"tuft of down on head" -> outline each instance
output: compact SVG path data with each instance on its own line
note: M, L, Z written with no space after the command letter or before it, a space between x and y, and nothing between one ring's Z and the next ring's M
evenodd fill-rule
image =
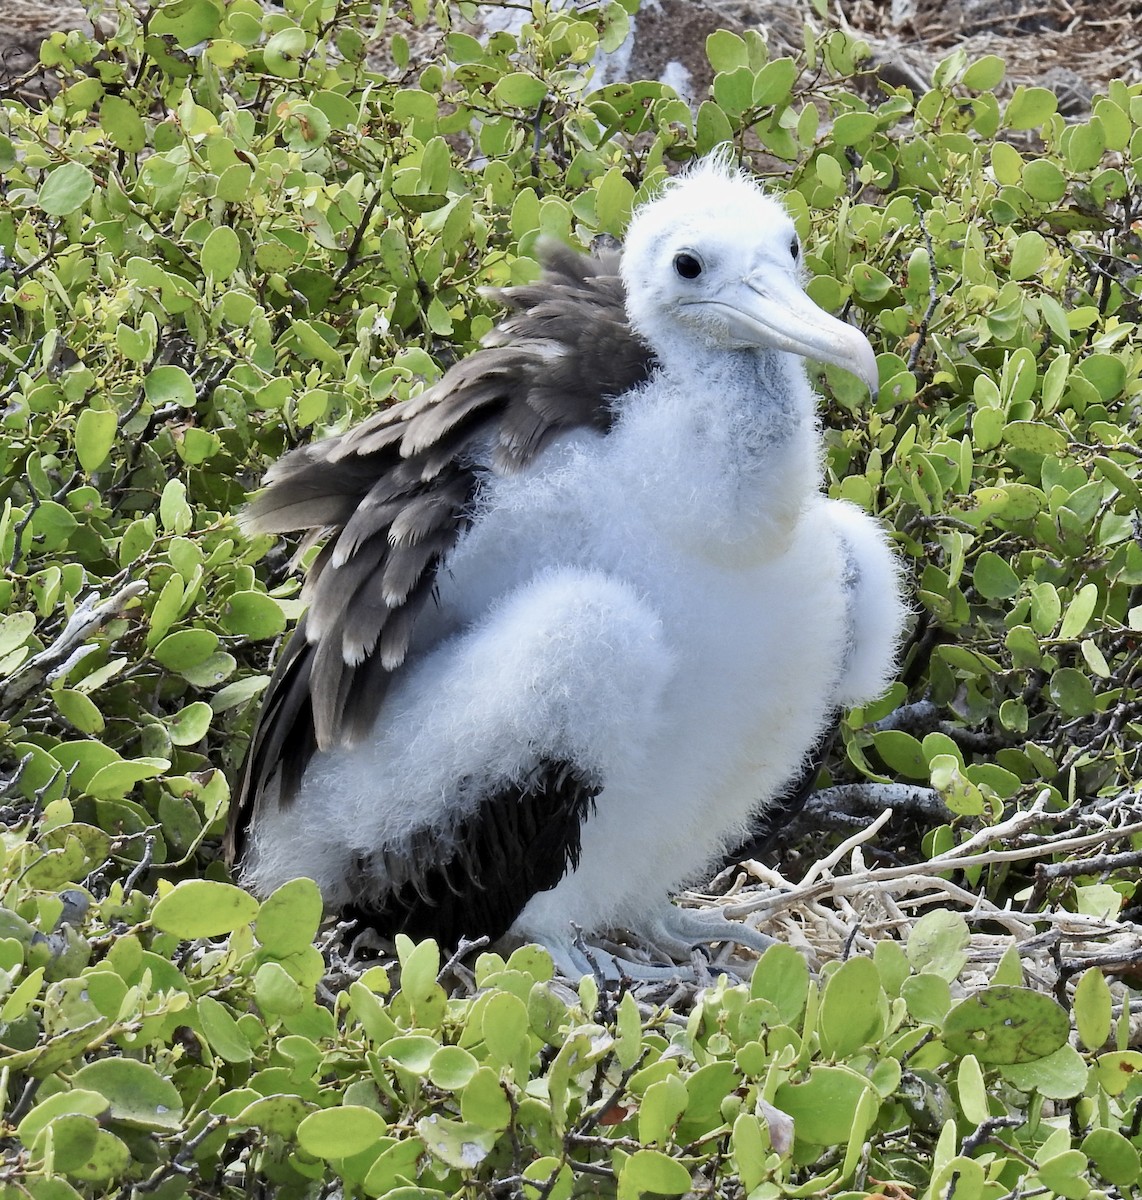
M635 211L625 241L621 267L630 322L663 363L693 373L711 353L740 350L788 353L838 365L857 375L875 392L877 378L875 355L861 332L820 309L805 295L800 243L793 221L783 206L722 156L709 156L683 175L667 183L658 196Z
M636 210L625 237L621 271L627 291L627 309L633 327L657 351L667 350L679 335L689 335L710 346L727 348L736 342L710 312L694 304L692 300L764 266L787 275L791 282L801 284L800 249L795 227L781 203L768 195L742 171L732 166L723 155L710 155L665 184L660 194Z

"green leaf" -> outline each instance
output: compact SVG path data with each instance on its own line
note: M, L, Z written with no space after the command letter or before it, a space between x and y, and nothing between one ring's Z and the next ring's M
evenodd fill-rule
M144 393L147 399L153 406L158 407L173 404L188 408L195 406L196 400L194 384L187 372L182 367L171 365L157 366L144 378Z
M211 698L210 705L214 712L220 713L245 704L263 692L268 685L270 677L266 675L252 675L227 685ZM184 677L199 686L207 686L228 676L235 668L235 659L227 654L213 656L198 667L183 672Z
M1142 1052L1128 1050L1111 1052L1100 1056L1097 1061L1097 1076L1099 1082L1110 1096L1120 1096L1132 1082L1136 1082L1142 1069Z
M1066 192L1067 184L1066 178L1060 169L1050 159L1035 159L1025 165L1023 173L1023 184L1028 194L1034 199L1044 203L1053 203L1061 199Z
M472 1074L471 1078L463 1088L461 1099L461 1117L466 1122L497 1133L503 1131L511 1124L513 1111L498 1073L489 1066L482 1066ZM430 1073L436 1067L440 1052L433 1055Z
M1057 101L1055 95L1044 87L1026 87L1020 84L1015 90L1004 111L1004 124L1009 128L1015 130L1024 130L1036 128L1051 117L1057 110Z
M248 1061L253 1057L254 1051L232 1014L223 1004L208 995L197 1000L197 1011L202 1030L213 1052L227 1062L235 1063Z
M1050 997L1030 989L1002 985L987 988L958 1003L948 1014L944 1028L944 1040L953 1052L961 1055L970 1053L983 1063L1008 1065L1036 1061L1052 1054L1065 1044L1071 1026L1066 1012Z
M91 1117L100 1117L109 1109L110 1101L101 1092L74 1087L64 1091L58 1092L37 1104L17 1125L16 1134L26 1147L30 1147L38 1134L61 1114L85 1114Z
M1061 1047L1050 1055L1031 1062L1000 1066L1000 1073L1004 1078L1022 1091L1034 1091L1045 1097L1056 1100L1072 1099L1082 1094L1086 1087L1088 1073L1087 1064L1077 1050L1068 1044Z
M618 1200L635 1200L644 1194L663 1195L681 1195L690 1191L692 1186L691 1174L681 1162L660 1151L649 1149L641 1149L634 1152L621 1166L618 1178Z
M686 1111L689 1095L685 1084L677 1075L671 1074L649 1085L642 1097L639 1105L638 1120L639 1139L644 1143L667 1143L678 1121Z
M255 934L267 952L280 959L300 951L313 944L323 912L323 900L316 885L311 879L299 878L283 883L260 904L254 927Z
M1049 685L1049 694L1053 703L1069 716L1074 717L1088 716L1096 710L1097 703L1092 684L1087 675L1075 668L1065 667L1057 670L1052 674Z
M70 689L58 689L53 692L53 699L58 710L68 723L81 732L89 734L99 734L105 727L105 720L98 708L88 696L76 690Z
M973 569L972 580L978 592L986 599L1008 599L1017 594L1021 586L1021 581L1009 564L998 555L991 551L985 551L978 558Z
M1064 640L1075 640L1083 633L1092 618L1099 599L1099 590L1097 584L1089 583L1082 586L1072 599L1063 616L1058 636Z
M966 949L970 943L970 929L961 914L943 910L933 910L917 920L909 933L906 952L909 961L916 973L929 972L953 983L967 962Z
M1096 967L1090 967L1080 978L1074 994L1074 1011L1076 1026L1081 1040L1088 1050L1093 1051L1100 1049L1110 1037L1112 1026L1112 998L1110 990L1102 971Z
M600 230L606 231L618 236L624 231L629 221L634 197L634 189L618 166L609 169L599 183L596 195L596 216Z
M164 1132L179 1129L183 1110L182 1099L173 1083L159 1074L153 1066L138 1060L126 1058L104 1058L82 1067L72 1076L72 1086L101 1094L110 1103L110 1117L116 1121L134 1128Z
M867 112L851 112L840 115L834 123L831 131L834 142L839 146L856 146L872 137L878 127L878 119L875 113Z
M1080 1146L1081 1152L1089 1158L1102 1178L1121 1189L1127 1188L1136 1183L1142 1174L1139 1152L1121 1133L1108 1128L1096 1128L1086 1135Z
M547 86L544 81L526 72L513 72L499 78L493 87L493 96L498 103L531 111L543 100L547 93Z
M88 474L92 474L102 467L110 453L115 442L118 426L118 415L112 410L87 408L80 414L75 427L74 439L77 456L81 466Z
M730 117L739 117L750 105L753 97L754 75L748 66L742 66L731 71L719 73L714 79L713 84L714 98L719 107Z
M902 982L901 995L905 1002L909 1013L916 1022L940 1027L951 1005L951 992L949 983L943 978L933 974L923 973L910 976Z
M962 78L962 86L977 91L992 91L1002 82L1006 69L1002 58L991 54L983 56L971 64L965 71Z
M203 270L215 279L226 280L234 273L241 259L241 244L237 235L230 226L222 225L211 231L202 245L201 258Z
M427 1075L431 1082L439 1088L450 1091L458 1091L465 1088L480 1068L477 1059L465 1049L459 1046L445 1045L436 1050L433 1054L428 1065ZM489 1073L498 1089L498 1082L493 1071ZM500 1097L506 1102L506 1098L500 1090Z
M427 1076L440 1043L427 1035L412 1034L389 1039L380 1047L380 1053L387 1059L415 1075Z
M173 745L178 746L191 746L205 738L214 714L210 705L204 702L196 701L182 709L167 721L168 734Z
M1083 1200L1090 1192L1090 1184L1086 1177L1089 1165L1086 1156L1079 1150L1071 1149L1046 1159L1038 1164L1036 1173L1044 1186L1053 1193L1065 1197L1069 1200Z
M798 73L798 66L791 57L781 57L766 63L757 73L753 83L752 104L756 107L765 107L779 104L790 96Z
M48 175L39 190L38 201L40 208L50 216L63 217L77 211L85 205L94 192L95 180L90 169L81 163L67 162L56 168Z
M265 45L263 52L265 68L270 74L286 79L297 79L301 71L299 60L306 50L307 38L303 29L296 27L287 27L274 34Z
M805 1008L809 989L809 973L805 957L790 946L778 942L764 952L754 969L750 985L751 998L768 1000L775 1006L783 1022L791 1025L798 1020Z
M169 759L158 757L143 757L136 759L115 761L97 770L83 788L88 794L97 799L117 799L123 797L141 781L153 778L168 770L171 765Z
M857 263L850 272L850 281L855 291L863 300L876 301L883 299L892 287L892 282L884 273L867 263Z
M190 669L208 660L218 647L218 638L216 634L206 629L183 629L167 636L151 651L155 660L168 669L179 672Z
M222 14L218 0L174 0L157 7L148 27L156 34L172 36L182 48L190 48L213 37L217 31L222 19Z
M254 1126L270 1134L293 1140L300 1122L313 1110L313 1105L297 1096L284 1094L275 1094L255 1100L239 1111L234 1119L237 1124Z
M372 1109L357 1105L342 1104L334 1107L310 1113L296 1128L298 1144L309 1154L329 1160L338 1160L363 1152L376 1143L387 1131L387 1125L381 1115Z
M898 730L886 730L873 733L873 744L888 769L895 774L902 775L915 779L927 779L929 774L927 758L919 741L908 733Z
M1031 421L1015 421L1007 424L1003 431L1003 440L1014 449L1038 455L1057 455L1066 450L1067 438L1056 429L1042 423Z
M299 1014L305 1005L305 998L299 985L278 962L265 962L255 971L255 999L260 1009L268 1015L289 1016Z
M1094 467L1098 474L1113 485L1135 510L1142 510L1142 490L1135 479L1120 465L1108 457L1099 455L1094 460Z
M468 1123L451 1120L436 1113L416 1121L416 1129L428 1150L433 1156L451 1167L462 1170L474 1170L486 1158L493 1148L498 1137L497 1133Z
M798 1144L804 1142L820 1146L846 1144L853 1128L858 1106L870 1085L862 1075L846 1066L812 1066L805 1081L785 1083L777 1088L774 1098L774 1105L793 1119Z
M1012 279L1021 280L1035 277L1041 270L1047 254L1047 244L1042 235L1032 229L1019 235L1011 252L1009 274Z
M733 70L739 67L748 66L749 56L744 40L736 34L726 29L719 29L707 36L705 44L706 54L712 68L717 72Z
M728 118L719 106L712 101L706 100L700 104L697 118L695 147L698 154L706 154L721 145L731 142L733 138L733 129Z
M880 1033L880 1001L882 994L878 969L870 958L854 957L843 964L827 981L821 1001L818 1025L823 1049L833 1058L847 1058Z
M132 103L125 98L115 95L104 95L100 105L100 124L113 143L118 149L128 153L135 153L143 149L146 144L146 128L142 118Z
M131 1151L124 1141L108 1131L101 1129L97 1132L94 1144L87 1154L83 1163L72 1168L69 1172L73 1178L82 1181L104 1181L116 1180L127 1171L132 1161Z
M262 640L278 636L284 631L286 622L284 613L277 601L265 593L250 590L235 592L225 601L220 616L220 622L227 633L244 636L253 640Z
M152 912L152 921L155 927L185 939L215 937L229 933L255 919L259 908L257 900L247 892L235 886L205 879L191 879L180 882L158 900Z

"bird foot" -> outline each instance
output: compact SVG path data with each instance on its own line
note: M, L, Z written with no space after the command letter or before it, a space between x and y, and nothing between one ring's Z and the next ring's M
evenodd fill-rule
M551 954L557 970L571 979L589 974L608 980L658 981L692 979L707 973L692 962L695 949L715 943L731 943L761 952L776 943L774 939L743 923L727 917L723 909L684 909L669 904L630 932L634 943L631 957L585 941L582 935L543 936L539 939ZM654 958L650 961L634 956L643 948Z
M729 918L722 907L687 909L668 904L637 930L640 938L674 958L688 960L692 951L698 946L708 946L713 943L733 943L762 953L775 943L775 939L739 921Z

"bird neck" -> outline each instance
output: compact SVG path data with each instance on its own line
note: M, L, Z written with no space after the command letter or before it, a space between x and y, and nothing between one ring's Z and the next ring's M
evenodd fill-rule
M807 380L802 360L793 354L767 349L724 350L705 346L681 346L662 357L661 378L666 389L681 405L680 422L699 443L722 443L721 450L739 463L742 471L770 469L774 459L784 456L807 428L815 431L815 399Z
M813 397L800 358L782 352L706 350L684 360L670 353L642 390L629 396L620 413L620 436L637 456L640 490L682 540L702 546L702 553L726 562L754 562L785 552L803 510L820 487L820 442Z

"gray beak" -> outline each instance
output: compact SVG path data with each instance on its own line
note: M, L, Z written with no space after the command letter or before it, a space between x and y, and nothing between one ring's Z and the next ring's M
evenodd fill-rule
M813 302L794 279L779 270L757 271L743 279L714 302L721 318L728 323L730 336L740 345L773 348L843 368L865 383L874 399L878 390L878 373L874 350L859 329L830 315Z

